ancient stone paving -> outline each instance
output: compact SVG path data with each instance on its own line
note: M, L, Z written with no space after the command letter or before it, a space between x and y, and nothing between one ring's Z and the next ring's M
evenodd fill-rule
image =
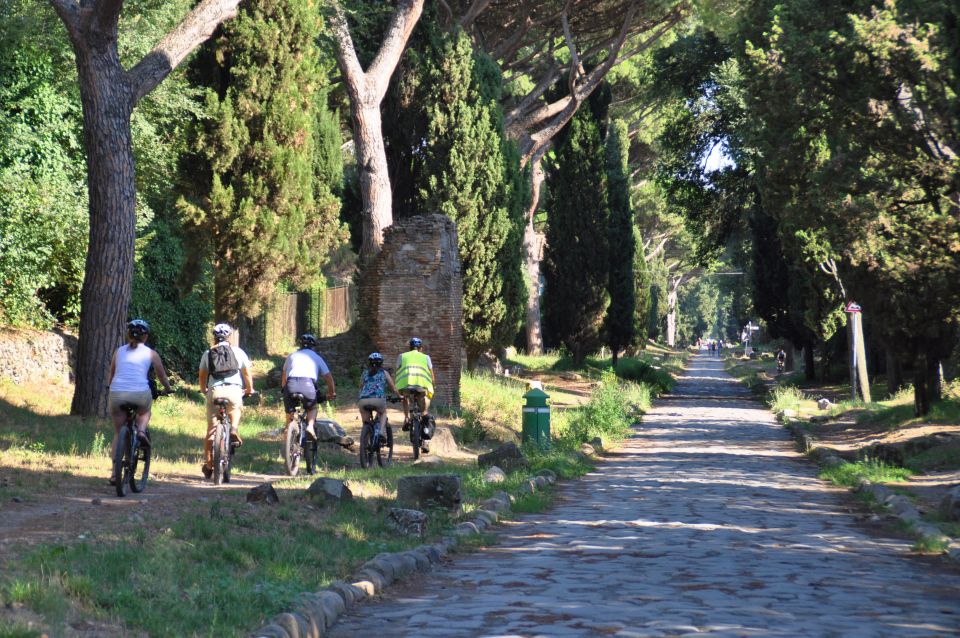
M595 473L561 487L556 508L501 528L499 544L458 558L433 575L395 589L382 603L359 605L334 628L333 636L455 637L460 636L799 636L874 637L939 636L960 633L960 574L935 560L910 557L910 541L875 538L864 532L848 509L849 496L817 480L815 467L798 456L783 429L725 373L719 360L697 356L672 398L658 402L632 439Z

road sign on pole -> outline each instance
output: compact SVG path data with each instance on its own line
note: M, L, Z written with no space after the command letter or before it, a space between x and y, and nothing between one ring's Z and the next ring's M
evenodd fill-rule
M845 308L845 313L860 313L862 310L861 306L854 301L849 301Z

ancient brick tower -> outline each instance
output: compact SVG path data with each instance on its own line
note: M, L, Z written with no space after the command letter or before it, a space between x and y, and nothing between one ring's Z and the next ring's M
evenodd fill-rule
M382 250L362 283L358 327L367 334L370 343L384 355L386 366L393 368L399 353L408 350L408 340L415 335L423 340L423 351L431 356L437 381L433 402L441 405L459 406L459 387L463 341L462 330L462 281L456 225L446 216L435 214L399 219L385 230Z

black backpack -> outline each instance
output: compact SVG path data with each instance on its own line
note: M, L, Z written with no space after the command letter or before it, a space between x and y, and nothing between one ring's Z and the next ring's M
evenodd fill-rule
M239 363L230 345L226 343L222 343L209 349L208 354L208 372L210 376L216 379L222 379L230 377L238 373L239 369Z

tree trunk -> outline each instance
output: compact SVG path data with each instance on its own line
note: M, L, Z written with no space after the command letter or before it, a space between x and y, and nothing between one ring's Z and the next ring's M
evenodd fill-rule
M804 367L804 375L806 381L814 381L816 377L814 351L812 344L805 344L803 349Z
M858 376L860 396L864 402L868 403L872 401L866 354L865 341L863 331L862 313L853 313L853 319L855 327L856 338L857 358Z
M903 368L900 360L892 350L888 349L886 352L886 380L888 393L891 397L902 388L904 383Z
M784 367L785 371L792 372L795 368L796 353L793 344L787 344L784 350L786 354L785 362Z
M535 230L534 219L539 203L541 187L544 180L544 172L539 158L532 163L531 180L531 202L527 212L527 223L524 233L523 245L527 272L528 296L526 314L526 331L527 351L528 355L540 355L543 351L541 324L540 289L540 267L545 241L544 235Z
M379 102L373 105L361 104L351 100L351 110L354 127L354 135L359 175L359 182L363 203L363 235L361 251L361 258L364 263L369 263L378 252L383 242L383 231L392 224L392 195L382 129L382 121Z
M132 107L130 87L118 57L115 35L92 33L82 46L75 46L84 121L84 140L87 154L90 230L83 286L76 373L76 384L70 413L85 416L105 416L107 412L109 366L113 351L122 342L133 279L136 214L135 176L130 126Z
M914 398L915 416L920 417L925 415L929 412L930 406L930 400L927 389L927 369L926 362L924 357L918 357L915 363L914 370Z
M668 292L668 305L666 335L667 346L675 347L676 337L676 317L678 298L679 283L671 282L670 290Z

